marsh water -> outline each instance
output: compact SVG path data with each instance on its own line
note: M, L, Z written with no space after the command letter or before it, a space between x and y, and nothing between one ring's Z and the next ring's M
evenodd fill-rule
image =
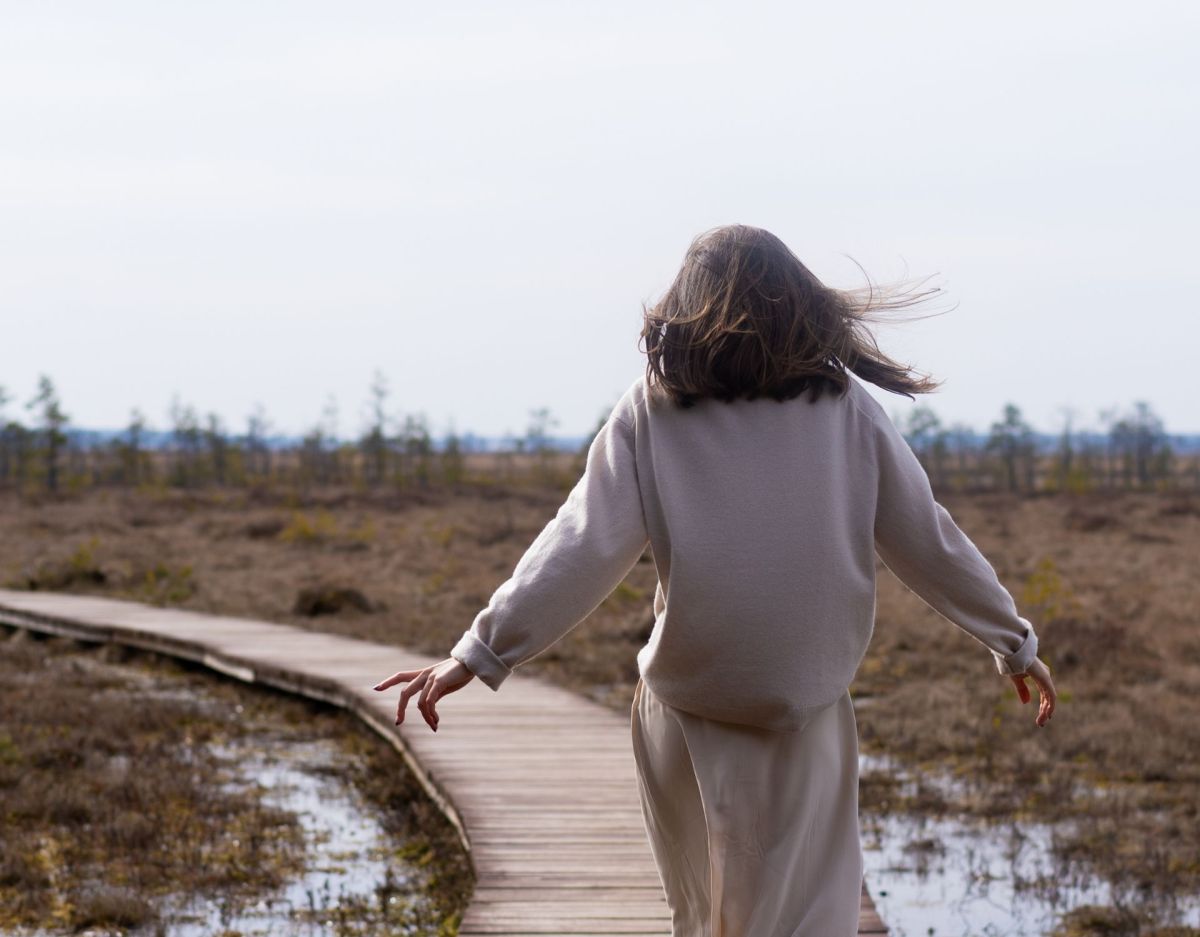
M1123 889L1053 855L1058 826L1021 819L997 823L963 817L892 813L883 815L864 811L861 818L866 878L877 909L894 937L1021 937L1052 934L1066 912L1088 905L1129 907L1163 925L1200 927L1200 897L1155 896L1130 885ZM861 772L882 770L902 779L902 784L914 789L917 780L894 760L861 754ZM956 781L922 775L921 780L952 794Z
M426 873L402 857L398 842L382 827L377 813L340 774L345 755L336 740L322 738L300 741L267 737L252 737L217 748L228 768L219 783L232 787L257 787L263 803L297 815L304 831L307 856L304 871L274 894L250 903L178 895L163 908L173 935L188 937L234 932L247 937L266 935L297 935L303 937L337 934L417 934L425 932L414 923L406 925L400 918L420 919L427 900L418 888ZM397 770L404 770L397 757Z

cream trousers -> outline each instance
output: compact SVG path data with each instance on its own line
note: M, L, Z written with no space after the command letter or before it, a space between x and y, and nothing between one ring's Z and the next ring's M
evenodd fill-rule
M858 814L858 740L852 702L848 689L834 704L814 712L798 730L782 732L710 720L675 708L661 700L639 678L631 713L633 744L644 823L671 911L673 937L856 937L863 871Z

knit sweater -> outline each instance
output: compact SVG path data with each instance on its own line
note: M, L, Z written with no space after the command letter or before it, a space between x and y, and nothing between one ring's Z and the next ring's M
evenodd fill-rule
M703 717L775 730L792 730L839 697L851 683L874 631L877 557L929 606L990 649L1000 674L1024 673L1037 654L1038 637L979 550L934 497L924 468L882 408L852 376L845 395L724 401L708 398L681 409L640 377L625 390L589 446L583 476L450 652L495 692L518 666L541 653L582 622L624 578L649 544L658 575L652 632L635 657L641 678L662 701Z

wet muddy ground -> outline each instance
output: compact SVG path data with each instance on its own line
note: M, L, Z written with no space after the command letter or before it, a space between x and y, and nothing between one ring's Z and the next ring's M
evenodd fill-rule
M165 658L0 629L0 805L5 833L0 843L0 930L10 934L111 933L191 935L437 935L455 927L471 887L469 867L455 833L410 776L400 756L351 717L334 708L243 685Z

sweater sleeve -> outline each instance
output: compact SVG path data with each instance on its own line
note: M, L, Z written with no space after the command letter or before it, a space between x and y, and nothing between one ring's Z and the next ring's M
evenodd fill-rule
M614 411L589 445L585 471L556 514L535 539L515 567L511 577L498 588L450 652L495 692L518 665L543 652L584 620L623 579L649 544L637 478L632 427Z
M981 642L993 653L999 674L1023 674L1038 654L1038 638L1031 623L1018 615L1014 600L1000 582L992 566L933 495L927 474L906 440L882 411L874 418L879 468L879 484L875 526L875 543L880 558L915 594L953 623Z

